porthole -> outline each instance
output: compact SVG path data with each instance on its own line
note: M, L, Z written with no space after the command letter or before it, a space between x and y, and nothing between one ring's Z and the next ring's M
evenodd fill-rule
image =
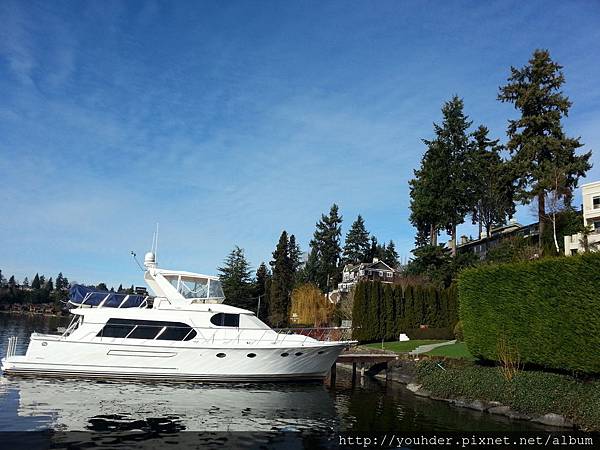
M289 356L289 353L285 352L281 354L281 357L285 357Z
M304 353L300 352L298 352L294 354L296 355L294 356L300 356Z
M249 358L253 358L256 357L256 354L254 353L251 353L247 354L248 359Z
M225 353L219 353L216 355L218 358L222 358L226 357L226 354Z
M47 342L42 342L41 346L42 345L43 346L47 346L48 345Z

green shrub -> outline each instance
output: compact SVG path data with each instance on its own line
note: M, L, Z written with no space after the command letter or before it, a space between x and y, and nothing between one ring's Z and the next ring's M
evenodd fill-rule
M444 370L438 366L439 361L420 361L417 367L416 375L419 383L436 397L445 398L458 398L470 400L497 401L512 408L517 411L534 416L539 416L549 413L562 414L588 430L600 430L600 381L580 381L570 376L538 371L519 371L512 381L507 381L496 367L485 367L459 360L443 362Z
M459 276L460 318L463 326L465 341L473 356L491 360L498 360L497 350L499 342L503 341L517 350L521 362L550 368L595 373L600 373L600 266L600 254L584 254L578 256L546 259L532 262L520 262L494 266L483 266L467 270Z

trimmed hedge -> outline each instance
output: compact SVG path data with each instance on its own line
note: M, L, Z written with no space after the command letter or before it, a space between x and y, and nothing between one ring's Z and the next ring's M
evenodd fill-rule
M412 338L432 338L426 330L415 332L422 324L427 325L433 329L443 329L443 338L451 338L453 329L458 319L457 290L455 286L443 289L426 286L408 286L404 289L399 285L371 281L358 283L354 292L353 315L353 338L365 342L387 340L397 340L400 333L406 333Z
M518 350L522 362L554 369L563 369L591 373L600 373L600 253L491 266L483 266L463 271L459 277L460 318L463 326L465 341L470 352L477 357L490 360L498 360L497 349L499 341L503 341Z
M519 371L512 381L507 381L497 368L481 366L461 360L448 360L444 362L425 360L418 363L416 373L417 381L435 397L453 399L496 401L508 406L517 411L534 416L539 416L549 413L562 414L588 431L600 431L600 380L585 382L566 375L537 371ZM443 369L438 366L443 363Z

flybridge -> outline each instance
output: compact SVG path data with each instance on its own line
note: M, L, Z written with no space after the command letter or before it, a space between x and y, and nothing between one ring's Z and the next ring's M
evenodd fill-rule
M218 277L183 271L177 271L157 268L154 252L149 252L145 255L144 262L146 269L144 276L145 281L157 297L169 299L170 302L182 304L199 303L222 303L225 299L221 283Z

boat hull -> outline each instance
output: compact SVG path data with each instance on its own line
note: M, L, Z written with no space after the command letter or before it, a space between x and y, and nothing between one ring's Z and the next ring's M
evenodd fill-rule
M143 345L132 345L115 342L81 342L56 339L44 335L32 338L26 356L12 356L1 361L4 375L18 376L75 377L111 379L230 382L253 381L306 381L323 379L347 343L341 342L325 342L309 346L285 346L267 347L245 346L186 346L156 345L156 341Z

